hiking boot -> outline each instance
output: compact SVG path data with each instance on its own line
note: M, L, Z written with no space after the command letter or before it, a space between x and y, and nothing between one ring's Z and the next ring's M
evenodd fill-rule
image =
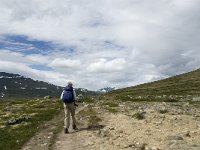
M67 128L65 128L64 131L65 134L68 134L69 132Z
M79 130L78 129L76 125L73 125L73 129L75 130Z

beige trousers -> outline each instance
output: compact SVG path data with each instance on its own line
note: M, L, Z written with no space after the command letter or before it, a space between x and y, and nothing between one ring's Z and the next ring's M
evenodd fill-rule
M70 124L70 114L72 117L73 125L76 125L75 112L75 108L74 103L65 104L64 102L64 110L65 114L64 125L65 128L69 128Z

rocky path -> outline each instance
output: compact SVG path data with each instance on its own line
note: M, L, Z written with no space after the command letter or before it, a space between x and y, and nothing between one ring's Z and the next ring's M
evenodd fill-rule
M25 144L21 149L22 150L46 150L53 149L52 146L53 145L58 134L59 133L63 130L64 111L61 111L60 114L56 115L53 119L47 122L43 125L42 126L40 131ZM76 113L77 113L84 108L84 106L80 106L77 110Z
M58 150L200 150L200 109L198 108L180 108L180 109L176 106L166 106L169 104L151 104L147 107L144 105L138 106L138 109L134 110L131 106L126 104L121 107L118 107L118 113L111 113L104 110L97 109L97 111L100 111L102 122L101 121L102 128L91 130L86 128L86 122L81 126L79 131L75 132L71 129L71 133L69 134L60 133L53 148L53 149ZM143 119L139 120L133 117L135 113L141 112L141 111L145 114ZM162 108L169 110L165 112L157 110Z
M78 120L79 124L78 126L78 130L73 130L71 125L69 129L69 134L65 134L64 131L58 134L56 141L53 147L54 150L91 150L98 149L96 150L104 149L101 144L101 140L96 137L96 135L101 127L92 128L88 128L88 123L86 119L80 120L82 121ZM86 107L82 107L79 111L84 109Z
M175 105L163 103L152 103L148 104L136 103L125 103L120 105L116 108L119 112L113 113L109 112L101 106L92 106L92 110L94 108L98 115L101 119L99 126L92 128L88 127L88 118L78 118L79 126L78 124L79 130L75 131L70 126L69 134L64 134L62 126L60 131L55 139L54 144L50 148L54 150L200 150L200 108L196 108L181 104L175 104ZM35 139L41 139L41 138L45 134L39 135L33 138L32 142L26 145L23 150L31 149L44 150L49 148L48 143L49 142L37 140ZM137 119L134 114L143 114L144 118ZM51 133L47 129L48 133L44 136L50 139ZM79 111L82 110L87 106L79 108ZM49 126L49 129L53 128L53 126Z
M60 124L63 124L63 113L62 111L59 115L55 116L52 120L47 122L41 127L42 129L26 143L21 149L22 150L46 150L50 149L51 145L53 141L54 135L55 137L56 132L59 132L58 128L59 129L62 125Z

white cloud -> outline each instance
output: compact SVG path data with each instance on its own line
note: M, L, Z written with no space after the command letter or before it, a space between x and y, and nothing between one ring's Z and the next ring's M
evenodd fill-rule
M0 59L0 71L4 71L10 73L17 73L24 76L32 78L36 80L40 80L53 83L54 84L62 85L63 86L67 83L67 79L69 79L67 75L64 75L58 72L52 71L45 71L34 69L33 69L25 64L21 63L12 62L8 61L1 61Z
M0 50L0 59L1 61L5 60L3 61L17 62L30 64L34 63L29 60L23 57L25 56L21 53L17 52L13 52L9 50Z
M124 66L126 62L125 60L121 58L119 58L112 60L108 61L105 59L98 59L100 60L96 62L89 65L87 69L88 71L98 73L111 73L120 71L124 69Z
M38 54L33 54L29 55L25 56L27 57L24 57L30 61L33 61L35 65L36 64L47 64L51 63L52 59L51 56L46 56Z
M53 60L49 65L51 67L56 68L59 67L57 68L68 69L79 68L81 64L80 60L74 60L62 58L57 58Z
M58 84L62 84L68 79L76 82L77 86L84 87L91 89L97 89L106 86L110 86L123 87L150 81L159 78L166 77L180 73L189 71L200 67L200 55L199 51L200 29L199 0L116 0L103 0L99 1L89 0L84 1L78 0L70 0L66 1L62 0L28 0L23 0L19 1L15 0L0 0L0 21L0 35L9 34L24 35L33 40L40 40L55 43L60 47L54 49L45 55L39 54L24 55L23 52L13 53L14 49L9 51L0 48L0 60L3 61L24 65L20 71L12 68L14 64L0 69L21 72L25 69L27 74L40 79ZM52 76L58 73L54 78L43 74L45 73L41 70L31 70L31 65L45 65L52 68L51 72ZM30 48L34 45L22 45L23 51ZM33 75L33 71L38 71L37 74L41 72L42 76ZM68 50L69 47L73 47L73 51ZM61 46L63 50L58 50Z

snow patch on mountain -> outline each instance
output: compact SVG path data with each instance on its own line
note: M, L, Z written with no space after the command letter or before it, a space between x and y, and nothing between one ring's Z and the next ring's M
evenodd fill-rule
M111 91L115 90L115 87L107 87L97 90L97 92L102 93L110 92Z

